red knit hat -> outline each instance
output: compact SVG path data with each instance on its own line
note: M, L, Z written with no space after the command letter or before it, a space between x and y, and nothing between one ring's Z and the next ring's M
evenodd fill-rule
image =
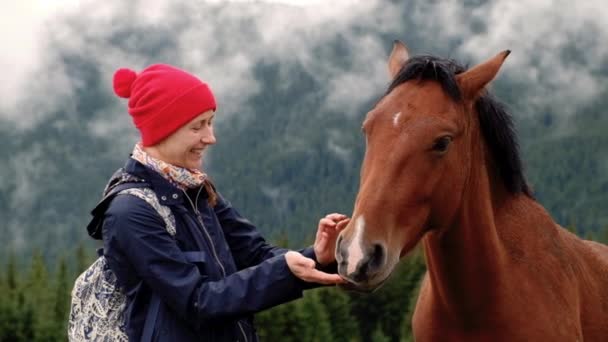
M156 64L148 67L138 74L132 70L124 68L119 69L115 72L113 80L113 87L116 94L124 98L129 98L128 111L132 117L135 125L140 130L143 146L149 146L154 145L168 136L200 114L209 110L216 110L216 104L214 96L207 84L185 71L169 65L161 64Z

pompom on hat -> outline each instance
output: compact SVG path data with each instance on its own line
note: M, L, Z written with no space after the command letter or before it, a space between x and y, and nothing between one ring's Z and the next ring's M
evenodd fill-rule
M209 110L217 110L216 102L213 94L208 85L184 70L165 64L154 64L137 73L131 69L121 68L116 71L113 78L113 85L114 91L119 97L128 98L128 111L132 117L134 124L140 132L143 146L153 146L199 115Z

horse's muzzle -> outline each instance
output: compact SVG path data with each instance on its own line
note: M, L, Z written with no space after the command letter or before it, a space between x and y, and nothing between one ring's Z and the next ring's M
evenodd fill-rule
M360 247L359 250L363 251L362 255L349 255L349 251L353 251L348 242L341 238L338 241L336 251L336 259L338 263L338 273L347 280L356 285L372 282L377 275L382 271L386 261L386 252L385 247L377 243L367 247ZM350 241L350 243L360 243L357 241Z

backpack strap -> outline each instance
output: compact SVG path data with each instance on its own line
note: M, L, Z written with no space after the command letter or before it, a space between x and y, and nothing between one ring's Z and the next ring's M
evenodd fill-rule
M145 323L142 332L141 342L152 342L152 339L156 324L157 317L160 310L161 299L156 293L152 293L148 310L146 316Z
M149 187L149 184L143 179L134 176L128 173L123 168L119 168L112 176L105 187L102 198L93 209L90 213L93 217L87 226L88 233L93 239L102 240L102 226L105 213L114 197L120 192L126 189L133 188L142 188Z
M124 183L116 186L105 195L91 211L92 218L87 227L88 234L93 238L98 240L102 240L102 226L105 214L111 202L118 193L124 190L134 188L143 188L148 187L148 184L142 183Z
M121 190L115 195L131 195L139 198L143 200L153 207L163 220L165 224L165 228L169 234L173 237L176 235L175 219L169 207L160 204L155 192L151 189L146 187L130 187ZM142 342L152 342L154 332L158 315L161 305L161 298L154 292L152 292L149 306L147 312L141 339Z
M169 207L160 204L157 197L155 192L151 188L131 187L120 191L117 195L121 195L126 194L134 196L139 198L145 201L154 208L156 212L160 215L163 220L165 224L165 228L170 235L174 237L176 234L176 228L175 219Z

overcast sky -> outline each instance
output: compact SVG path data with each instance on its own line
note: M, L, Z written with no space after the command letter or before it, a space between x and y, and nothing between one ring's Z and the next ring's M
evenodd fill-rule
M0 117L16 120L23 127L38 122L60 101L62 106L80 84L69 76L65 66L55 59L54 47L91 55L110 83L113 70L118 67L143 68L148 61L146 57L110 44L106 38L134 23L161 29L178 21L190 23L173 36L179 63L211 83L221 100L236 108L242 100L260 89L252 73L252 66L262 60L296 59L312 73L323 77L328 86L327 108L350 113L359 104L352 101L351 91L369 94L384 86L386 81L385 61L388 42L363 34L349 34L350 28L363 22L378 27L386 32L394 32L404 17L412 18L415 26L406 29L423 33L434 46L456 42L456 48L445 53L477 63L507 48L513 51L501 74L522 83L539 85L530 96L529 102L539 107L546 103L559 103L564 112L573 112L582 104L591 100L606 88L606 77L598 77L598 72L605 69L608 58L608 12L603 0L572 1L564 0L504 0L490 1L472 11L465 10L457 0L415 2L411 13L400 13L391 5L376 0L290 1L243 0L239 1L211 0L213 6L224 6L229 2L251 3L241 11L217 9L213 13L228 22L251 19L254 26L256 45L247 40L253 36L236 32L228 32L234 39L217 41L217 28L208 26L209 16L201 2L157 0L124 2L116 0L99 1L85 0L21 0L2 4L0 27L0 67L3 71L0 87ZM325 63L317 58L315 50L337 35L343 35L346 45L353 47L355 62L346 70L339 65ZM294 10L274 9L256 10L263 1L293 5ZM190 9L186 18L175 18L169 8L177 4ZM221 49L228 51L223 59L212 58L208 50ZM575 46L571 56L565 56L562 48L567 45ZM238 44L249 46L238 51ZM407 38L407 32L403 32L399 38ZM28 111L25 121L23 111Z

